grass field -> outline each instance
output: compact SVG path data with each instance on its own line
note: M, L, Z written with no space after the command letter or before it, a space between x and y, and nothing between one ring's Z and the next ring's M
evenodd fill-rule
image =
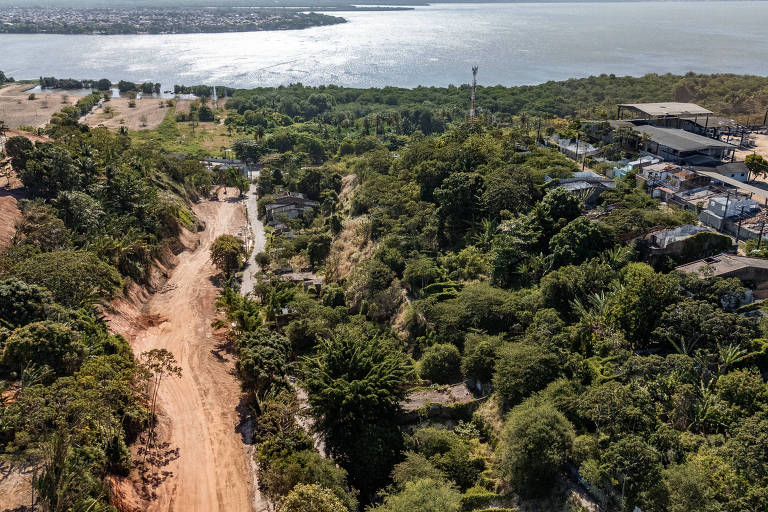
M228 134L226 128L223 124L208 122L202 122L193 127L191 122L176 122L174 109L167 109L163 120L156 128L129 132L133 142L143 143L151 141L160 145L163 150L172 153L179 153L191 156L200 157L208 156L213 157L225 157L225 149L231 146L232 139Z

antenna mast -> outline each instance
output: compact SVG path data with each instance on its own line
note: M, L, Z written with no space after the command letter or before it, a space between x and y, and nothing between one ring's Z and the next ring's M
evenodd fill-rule
M477 84L476 79L478 68L478 66L472 66L473 79L471 95L471 101L469 117L470 122L475 120L475 102L476 86Z

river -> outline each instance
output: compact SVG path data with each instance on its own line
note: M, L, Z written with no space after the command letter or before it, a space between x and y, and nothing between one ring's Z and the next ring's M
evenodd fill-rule
M466 84L471 78L471 65L478 64L480 84L522 85L606 73L638 76L646 73L725 72L768 75L768 38L766 34L768 2L710 1L692 2L511 3L507 4L436 4L407 11L340 12L348 24L289 31L207 34L103 36L81 35L0 34L0 69L13 77L27 79L45 76L161 82L164 89L176 84L218 84L240 87L272 86L298 82L310 85L329 84L364 87Z

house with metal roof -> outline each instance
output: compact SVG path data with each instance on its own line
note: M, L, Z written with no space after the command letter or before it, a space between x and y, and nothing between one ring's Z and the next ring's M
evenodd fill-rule
M647 119L670 117L691 116L708 116L713 114L713 112L696 104L691 103L669 102L659 102L657 103L647 103L619 104L617 107L617 119L622 119L622 112L628 111Z
M632 127L632 130L647 138L649 142L645 145L648 151L670 162L686 165L691 164L702 164L710 161L721 162L725 159L733 157L736 146L719 140L699 135L680 129L654 126L650 125L637 125Z

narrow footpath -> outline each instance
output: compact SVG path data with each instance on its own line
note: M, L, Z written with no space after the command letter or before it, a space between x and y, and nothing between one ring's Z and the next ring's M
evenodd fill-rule
M241 289L243 295L250 293L256 284L255 275L260 269L255 260L257 254L265 250L266 242L266 237L263 224L258 217L258 202L257 185L252 183L247 194L246 205L247 218L250 231L250 240L252 244L252 250L247 264L243 274Z

